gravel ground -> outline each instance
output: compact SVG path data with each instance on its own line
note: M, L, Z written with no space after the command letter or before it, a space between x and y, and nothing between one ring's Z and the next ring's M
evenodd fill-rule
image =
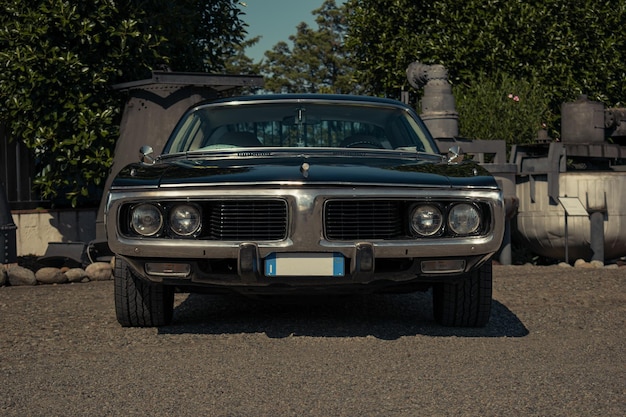
M485 329L454 329L438 327L433 321L429 294L363 296L299 301L292 304L278 304L232 297L177 294L174 325L162 328L122 329L115 320L112 282L0 288L0 416L416 416L420 415L519 416L626 416L626 269L579 269L558 267L496 266L494 270L494 310L490 324Z

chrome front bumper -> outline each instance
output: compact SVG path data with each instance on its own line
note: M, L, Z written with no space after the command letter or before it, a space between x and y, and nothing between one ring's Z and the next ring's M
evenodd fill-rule
M367 188L346 187L324 188L275 188L267 189L221 189L112 190L105 216L109 247L114 253L134 257L162 257L170 259L200 259L204 258L219 259L238 259L241 244L255 244L261 259L274 252L338 252L351 259L356 246L361 243L372 244L376 258L429 258L474 256L496 252L500 247L505 225L503 201L500 190L450 189L419 189L371 187ZM279 241L246 242L181 239L133 238L122 235L118 220L120 207L126 202L157 201L191 198L195 200L223 198L282 198L288 202L290 210L287 238ZM411 239L365 242L326 240L323 231L323 206L326 200L337 198L379 198L428 199L434 201L449 199L463 199L488 203L491 211L489 233L483 236Z

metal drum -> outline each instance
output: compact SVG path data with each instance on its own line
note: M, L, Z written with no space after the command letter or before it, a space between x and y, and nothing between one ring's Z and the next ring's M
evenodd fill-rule
M559 175L559 196L577 197L588 212L602 212L604 219L604 256L606 260L616 259L626 255L626 181L626 172L566 172ZM534 191L532 181L527 178L518 180L516 191L519 198L519 208L514 229L515 241L529 248L532 252L545 257L565 260L565 210L561 204L550 204L547 181L537 176L534 180ZM568 236L568 256L570 261L580 258L587 260L592 258L591 241L591 225L590 216L567 216Z

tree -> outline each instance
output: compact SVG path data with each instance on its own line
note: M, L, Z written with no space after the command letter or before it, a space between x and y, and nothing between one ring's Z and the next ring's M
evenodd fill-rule
M460 88L477 88L475 84L481 81L511 79L540 86L549 102L549 110L556 114L562 102L574 100L582 93L611 106L626 102L626 85L623 81L626 71L626 7L624 1L608 0L545 0L541 1L471 0L460 2L453 0L349 0L346 4L348 28L346 45L352 51L358 80L372 94L398 97L402 89L408 89L405 71L410 62L419 61L429 64L444 64L449 71L451 83Z
M139 10L131 10L130 13L138 13L141 17L142 33L156 33L164 39L157 52L175 71L195 71L216 72L225 70L226 64L230 57L237 54L246 35L245 24L242 20L243 13L237 0L143 0Z
M260 74L261 68L261 63L256 63L244 53L247 48L253 46L260 40L260 36L259 36L243 41L235 47L235 53L228 58L225 64L225 72L228 74L238 75L236 74L253 75Z
M346 29L345 17L343 6L338 8L334 0L326 0L319 9L315 9L312 13L318 15L316 19L318 30L311 29L304 21L297 26L297 33L288 38L293 44L292 48L285 42L280 42L273 47L271 51L265 53L266 61L262 67L262 71L266 77L265 89L274 92L338 93L355 92L358 88L352 76L352 72L348 62L348 53L344 45L344 40Z
M59 204L95 204L112 162L112 152L118 133L121 99L109 88L113 84L149 77L151 70L166 65L177 70L186 71L215 69L222 70L229 55L234 53L236 44L245 37L245 32L236 3L230 0L184 1L171 2L160 0L137 2L115 2L96 0L87 3L58 0L1 0L0 23L0 61L5 66L0 74L0 123L4 124L11 140L22 140L32 152L39 168L34 183L44 198L53 199Z
M256 63L245 54L245 49L255 44L259 41L260 37L258 36L241 42L235 49L235 53L226 60L224 73L228 74L237 75L260 75L261 71L261 63ZM253 87L248 86L244 87L239 87L236 91L240 94L253 94L260 89L257 87Z

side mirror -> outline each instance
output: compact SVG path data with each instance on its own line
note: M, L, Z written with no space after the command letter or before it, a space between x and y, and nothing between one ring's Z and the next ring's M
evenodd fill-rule
M448 149L447 160L448 164L457 164L461 163L464 159L464 154L460 146L456 145L453 146Z
M139 151L141 155L140 159L141 163L149 165L153 165L155 162L155 158L150 155L154 152L152 147L147 145L145 145L141 147Z

